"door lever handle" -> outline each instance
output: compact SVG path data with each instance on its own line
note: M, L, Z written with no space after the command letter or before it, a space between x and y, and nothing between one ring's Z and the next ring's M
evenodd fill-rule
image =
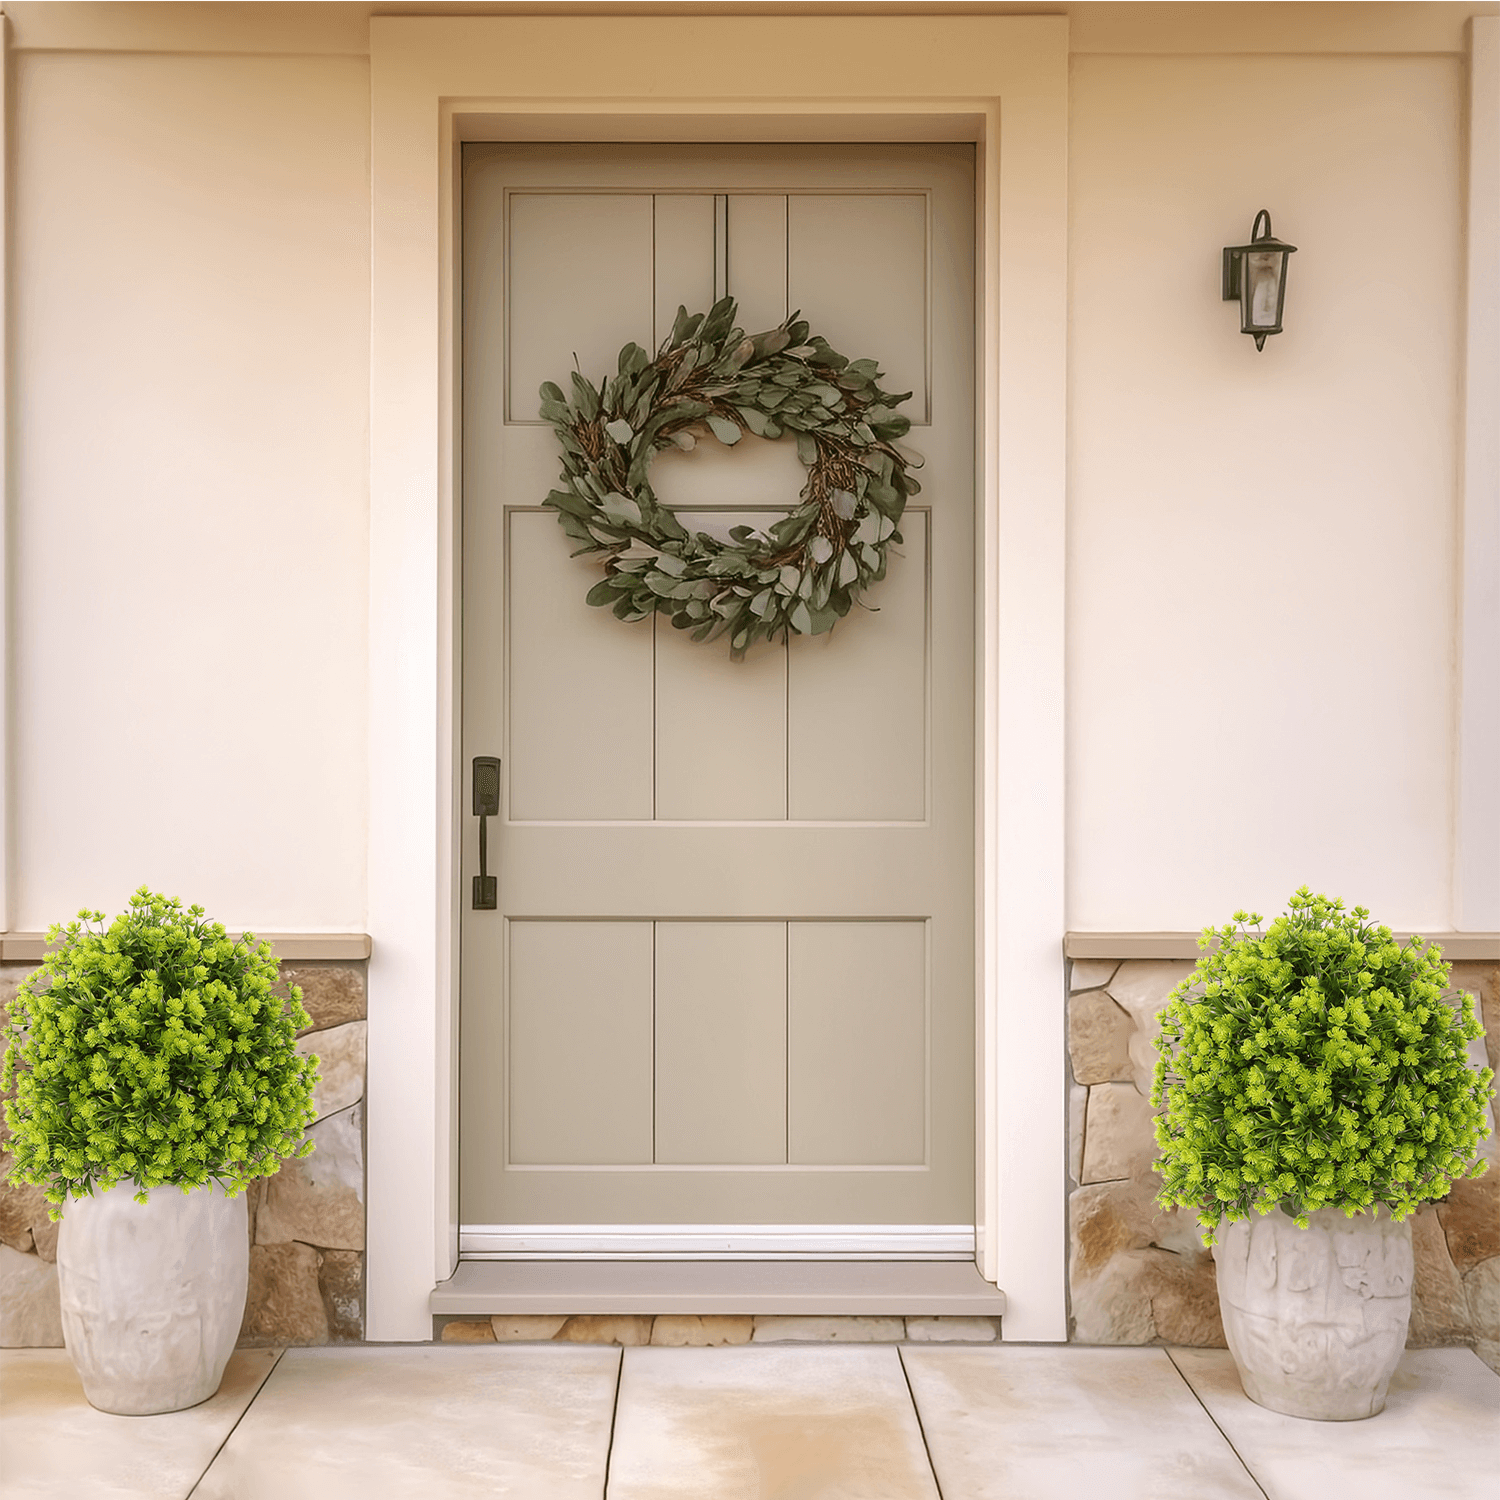
M497 757L476 756L473 761L473 814L479 818L479 873L472 878L472 909L485 911L496 910L498 903L497 878L487 872L487 816L498 816L500 809L500 761Z

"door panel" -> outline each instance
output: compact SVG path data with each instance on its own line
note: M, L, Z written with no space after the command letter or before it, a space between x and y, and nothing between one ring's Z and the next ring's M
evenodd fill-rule
M787 1161L787 923L660 922L656 924L655 1105L655 1161L665 1164L779 1164Z
M654 196L653 244L654 248L653 281L654 316L652 349L672 331L678 306L687 306L690 310L705 309L722 293L715 279L715 196L710 194L658 194ZM627 336L639 343L643 342L638 332ZM623 338L614 351L624 344Z
M656 818L687 820L781 820L787 817L787 652L784 645L752 653L730 673L724 670L720 651L706 651L686 633L667 628L655 633L656 725L671 726L656 742ZM689 529L769 524L765 515L747 512L709 513L680 510L679 519Z
M882 194L798 195L791 198L788 219L788 297L793 308L817 309L817 327L834 347L853 356L878 349L887 391L913 393L902 409L916 426L928 421L928 199L921 194Z
M508 219L509 265L507 414L510 421L538 422L536 389L545 379L565 383L575 357L582 369L613 371L615 356L625 341L641 341L653 313L654 201L652 195L515 193L511 196Z
M508 1038L509 1159L518 1164L650 1163L653 1159L652 1080L653 951L651 925L637 922L532 922L510 922Z
M488 833L501 909L463 915L460 1042L461 1216L465 1224L963 1224L973 1219L973 156L968 147L573 147L466 147L464 190L463 756L502 755L502 812ZM557 479L556 436L535 416L535 387L579 367L597 381L626 341L660 339L680 302L697 311L726 289L742 301L741 327L758 332L797 308L846 355L879 359L894 390L910 389L924 492L908 510L886 580L828 636L760 645L741 663L654 620L628 626L583 602L599 561L569 558L570 543L538 501ZM697 530L769 524L794 503L804 477L792 443L747 440L659 456L650 476L660 498ZM477 868L474 820L464 819L465 872Z
M902 519L903 547L887 578L870 596L868 610L855 613L841 625L848 635L834 647L837 632L797 642L787 683L789 816L794 819L919 822L925 815L927 797L926 752L930 723L926 676L929 642L928 511L912 505Z
M510 816L531 819L648 819L652 817L656 717L652 702L655 661L651 632L625 629L605 611L578 607L598 568L568 556L552 512L516 509L510 516L507 574L511 648L507 684L510 729L509 760Z
M788 1159L797 1165L926 1165L927 1002L925 923L916 921L790 923L788 939Z

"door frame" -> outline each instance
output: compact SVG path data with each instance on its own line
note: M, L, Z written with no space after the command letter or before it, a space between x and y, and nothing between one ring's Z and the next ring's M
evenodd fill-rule
M459 178L464 141L967 140L977 145L976 604L976 1262L1007 1293L1006 1340L1066 1339L1066 1083L1064 1030L1064 617L1068 28L1066 17L553 15L371 18L372 238L368 929L371 933L367 1137L367 1338L382 1342L430 1338L429 1293L457 1267L457 998L462 778L458 736ZM683 92L685 81L722 78L724 57L736 59L735 76L711 96Z

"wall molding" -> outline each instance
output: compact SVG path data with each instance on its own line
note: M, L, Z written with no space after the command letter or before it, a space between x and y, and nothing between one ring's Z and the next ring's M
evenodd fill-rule
M269 941L278 960L334 960L355 961L369 959L372 949L372 939L368 933L275 933L261 932L255 934L256 940ZM0 962L41 961L48 948L47 934L31 932L0 933ZM231 933L233 939L238 940L243 934Z
M1263 5L1213 3L1209 0L1175 0L1170 4L1090 0L1048 0L1047 11L1069 17L1075 55L1329 55L1462 54L1465 22L1475 3L1387 3L1358 6L1333 0L1299 0L1294 18L1277 15L1269 31ZM11 5L18 49L32 51L283 56L364 56L369 54L369 24L382 7L368 0L340 0L340 4L233 6L216 3L135 4L87 3L54 4L17 0ZM664 15L681 20L782 11L806 17L999 16L1016 13L1015 0L797 0L794 6L770 0L549 0L545 7L556 15ZM535 0L465 0L465 14L504 17L543 9Z
M1197 932L1144 932L1140 931L1086 932L1068 931L1064 937L1064 956L1070 959L1116 959L1196 960L1200 955ZM1450 961L1500 961L1500 932L1427 932L1420 935L1441 947L1444 958ZM1397 941L1404 943L1413 935L1409 932L1394 932Z
M16 630L11 618L11 536L14 523L15 500L12 467L11 359L9 304L11 240L13 232L11 162L13 142L10 120L10 80L14 39L10 17L0 13L0 931L9 924L14 870L12 806L14 802L14 756L12 746L12 654Z
M1454 879L1453 921L1459 928L1500 926L1500 665L1500 434L1495 417L1500 408L1500 17L1489 15L1471 18L1467 121L1466 319L1459 570Z

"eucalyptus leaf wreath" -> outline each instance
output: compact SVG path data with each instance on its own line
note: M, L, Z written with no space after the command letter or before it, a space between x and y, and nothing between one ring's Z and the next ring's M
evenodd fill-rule
M888 548L902 540L898 528L907 500L921 488L908 471L914 457L897 446L911 424L893 408L909 397L883 391L875 360L845 358L795 314L773 329L747 336L735 324L737 303L726 296L704 314L679 309L673 328L653 358L633 342L619 351L617 373L596 386L575 371L569 397L552 381L541 385L541 415L556 431L563 453L562 483L545 497L567 535L582 544L573 555L602 552L606 576L589 591L586 601L630 622L660 613L699 642L725 636L737 657L759 639L826 633L886 573ZM728 540L685 529L652 491L648 472L654 455L670 446L689 451L705 433L731 447L747 432L771 440L792 433L808 476L795 509L763 531L742 524L731 528Z

